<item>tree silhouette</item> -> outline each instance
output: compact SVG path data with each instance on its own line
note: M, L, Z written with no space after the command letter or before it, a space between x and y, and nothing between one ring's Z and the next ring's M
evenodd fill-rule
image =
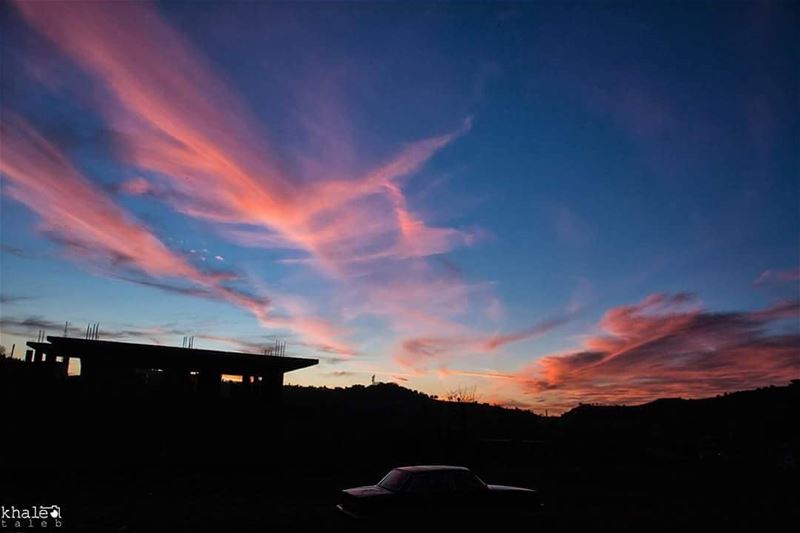
M445 395L445 400L450 402L467 403L477 403L478 395L477 396L476 386L467 387L459 386L458 388L448 391Z

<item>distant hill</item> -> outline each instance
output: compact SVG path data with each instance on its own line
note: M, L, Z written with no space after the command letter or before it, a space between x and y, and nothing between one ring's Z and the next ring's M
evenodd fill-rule
M732 393L705 399L688 400L680 399L662 399L638 406L611 406L581 405L562 415L558 425L559 441L571 447L586 439L592 439L592 448L584 451L596 462L604 457L625 455L630 459L642 461L657 460L670 462L698 460L723 464L745 463L792 467L796 464L800 445L800 380L794 380L790 385L769 387Z
M447 402L393 383L380 383L368 386L356 385L344 388L328 388L293 386L284 387L283 405L289 412L324 425L333 422L356 431L371 431L384 427L413 427L413 432L426 432L430 434L456 433L460 439L466 435L475 436L530 438L539 435L543 418L529 411L471 402Z

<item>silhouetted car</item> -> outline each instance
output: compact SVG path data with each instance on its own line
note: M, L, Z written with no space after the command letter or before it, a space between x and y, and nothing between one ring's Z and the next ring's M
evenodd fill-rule
M520 514L539 514L543 507L535 490L508 486L486 484L467 468L455 466L411 466L396 468L389 472L378 484L342 490L340 502L337 507L340 511L351 518L361 520L378 519L399 520L421 517L455 518L459 520L502 515L506 516Z

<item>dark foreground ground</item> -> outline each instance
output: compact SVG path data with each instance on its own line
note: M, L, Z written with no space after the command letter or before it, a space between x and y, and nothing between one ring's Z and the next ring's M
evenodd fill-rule
M373 479L345 475L330 477L257 469L251 470L199 467L118 468L99 471L74 470L17 472L4 481L11 489L3 501L59 503L66 531L243 531L356 530L334 510L335 492L341 487L365 483ZM795 531L799 517L796 479L768 477L750 478L757 486L743 487L741 475L721 476L717 473L672 474L664 481L664 472L658 472L665 484L657 486L637 476L624 475L606 482L574 479L539 479L537 485L546 493L550 516L528 521L525 525L532 531ZM496 521L499 526L516 525L513 517L499 516ZM380 524L380 530L391 529L391 524ZM468 526L459 523L459 530L470 530Z
M0 503L6 506L61 505L63 531L317 531L354 529L334 509L339 489L376 482L391 467L407 464L459 464L469 466L486 481L538 488L546 504L547 516L517 524L511 516L494 517L491 525L459 524L457 530L509 530L550 531L795 531L800 519L800 477L796 464L800 415L798 385L765 389L700 401L668 400L633 408L581 407L560 418L541 418L526 412L469 404L446 404L392 385L333 390L287 388L280 410L233 399L212 402L139 393L138 397L84 390L74 381L43 390L20 379L11 384L6 373L3 383L3 428L0 470ZM362 529L389 530L393 524L386 523Z

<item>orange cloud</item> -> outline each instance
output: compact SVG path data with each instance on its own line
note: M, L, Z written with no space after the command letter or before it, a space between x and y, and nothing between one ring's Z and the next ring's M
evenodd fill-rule
M703 311L689 294L655 294L637 304L617 307L606 312L600 323L603 333L589 338L580 351L544 357L516 374L526 390L551 407L568 408L580 402L619 403L639 403L667 396L700 397L787 381L800 376L800 332L796 326L800 313L800 301L787 301L758 311L718 313ZM781 331L781 320L792 320L789 331Z

